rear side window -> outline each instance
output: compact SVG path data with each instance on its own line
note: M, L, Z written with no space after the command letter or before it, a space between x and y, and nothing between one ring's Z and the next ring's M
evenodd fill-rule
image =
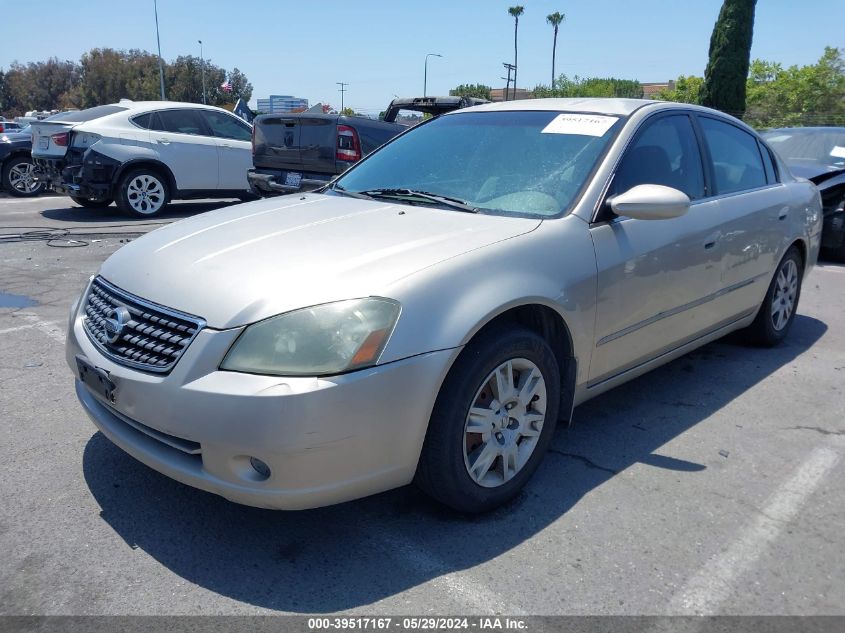
M616 173L612 186L612 195L622 194L637 185L656 184L675 188L686 193L691 200L699 199L704 196L704 182L702 162L698 144L691 121L687 115L669 115L648 123L638 134L632 146L628 148Z
M174 133L194 135L202 135L206 134L202 121L199 115L195 110L183 109L177 109L173 110L166 110L155 113L152 129Z
M216 137L251 142L251 131L248 125L229 115L218 112L203 110L201 114L212 133Z
M136 125L144 129L153 129L152 124L152 120L155 113L146 113L132 118L131 121Z
M767 184L765 169L757 140L754 136L731 124L706 117L700 117L700 122L703 134L709 148L713 164L716 194L725 194L742 191L764 186Z

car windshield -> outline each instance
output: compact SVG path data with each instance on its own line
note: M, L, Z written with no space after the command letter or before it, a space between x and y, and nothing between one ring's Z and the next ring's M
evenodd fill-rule
M452 208L476 210L487 213L536 217L555 216L569 209L575 201L602 153L619 126L619 117L593 114L534 111L504 111L500 112L466 112L443 116L409 131L351 169L336 182L334 188L343 192L388 197L410 204L439 204L434 195L463 203L464 207L446 204L441 205ZM414 191L428 195L415 197Z
M815 129L809 128L805 130L775 130L768 132L763 135L772 148L776 151L788 162L798 161L815 163L828 166L845 167L845 128Z

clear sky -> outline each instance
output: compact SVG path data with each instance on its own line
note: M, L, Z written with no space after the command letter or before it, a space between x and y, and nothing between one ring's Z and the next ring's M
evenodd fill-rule
M506 12L515 0L429 0L425 2L402 0L158 0L162 55L167 60L182 54L199 54L198 38L203 40L205 57L225 68L239 67L254 85L253 100L272 94L289 94L340 106L336 82L348 82L345 104L367 113L378 113L395 96L422 95L425 53L440 53L444 57L428 59L428 94L445 94L460 82L504 86L502 61L513 62L513 20ZM544 16L558 10L567 16L559 31L556 70L572 76L612 76L646 82L664 81L682 74L704 74L710 34L723 0L521 0L526 10L519 23L519 87L550 83L552 31ZM83 51L96 47L156 49L153 0L40 0L32 5L15 0L0 0L0 15L21 14L21 22L0 29L0 68L14 61L37 61L51 57L78 60ZM791 65L814 63L827 45L845 48L845 0L758 0L752 56Z

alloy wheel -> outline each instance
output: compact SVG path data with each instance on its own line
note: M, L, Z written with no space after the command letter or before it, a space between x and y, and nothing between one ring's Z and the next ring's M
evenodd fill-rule
M775 290L772 300L771 314L773 328L778 331L782 330L789 321L794 309L798 290L798 268L794 260L788 259L778 273Z
M31 194L36 192L43 185L35 179L36 169L32 163L26 162L22 162L12 166L9 171L9 184L15 191L25 194Z
M466 418L464 429L464 461L467 471L474 482L481 486L491 488L500 486L511 480L527 464L537 445L546 416L547 397L545 380L539 368L531 361L524 358L515 358L502 363L483 381L474 398Z
M127 186L126 199L133 210L139 214L144 215L150 215L159 211L165 205L165 192L163 184L155 176L148 174L140 174L130 180Z

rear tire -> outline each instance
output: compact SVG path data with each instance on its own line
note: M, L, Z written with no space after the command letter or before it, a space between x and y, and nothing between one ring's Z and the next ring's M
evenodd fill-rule
M39 195L46 189L45 182L34 180L36 169L32 159L28 156L16 156L7 161L0 175L2 179L2 189L6 190L10 195L17 197L31 197Z
M161 212L169 201L170 195L168 182L159 172L145 168L133 169L123 177L118 185L116 200L118 208L125 213L137 217L151 217Z
M109 206L114 201L110 198L97 200L71 195L69 196L74 203L86 208L104 208Z
M792 246L784 256L777 268L755 320L745 331L752 342L765 347L772 347L781 343L786 336L794 321L800 295L804 268L800 252L796 246Z
M546 341L530 330L514 326L491 330L469 344L458 358L444 382L434 406L415 478L417 485L434 498L460 512L477 513L491 510L515 497L537 468L553 436L560 402L560 373L554 353Z

